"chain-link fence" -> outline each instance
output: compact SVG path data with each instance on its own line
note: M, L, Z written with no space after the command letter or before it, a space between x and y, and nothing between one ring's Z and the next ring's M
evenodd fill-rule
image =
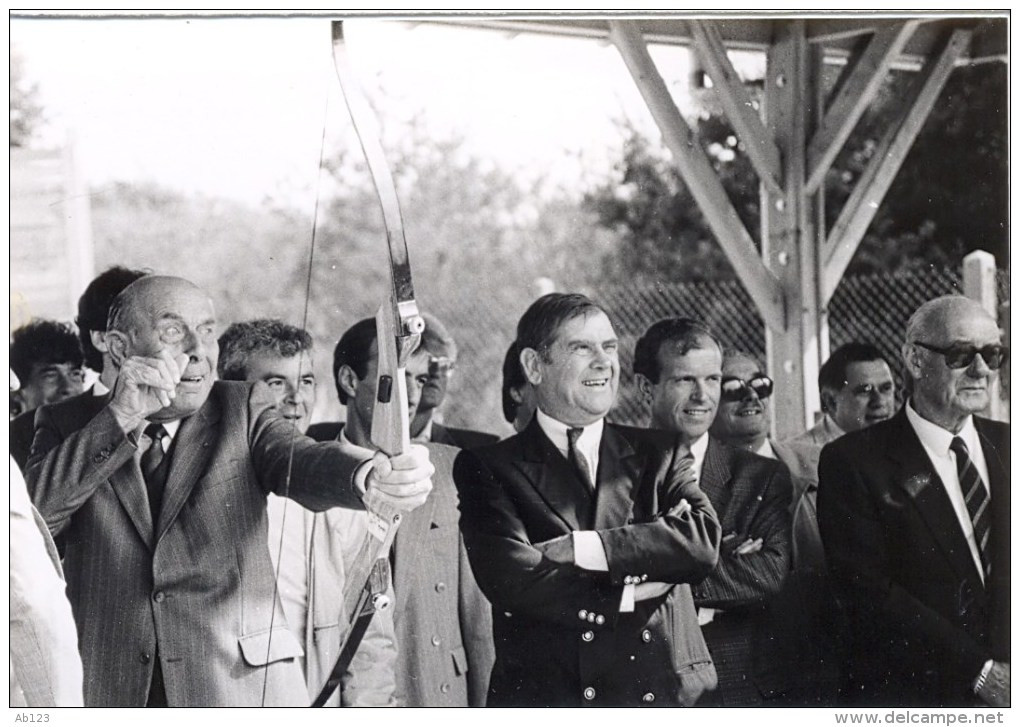
M765 350L764 324L742 284L737 280L705 283L615 287L584 291L609 311L620 338L621 384L619 402L609 418L620 423L645 424L647 409L639 400L631 374L635 342L652 323L665 317L684 316L700 319L710 327L725 346L740 349L764 358ZM499 309L476 300L462 300L455 295L434 310L455 336L460 350L457 368L442 415L446 423L505 434L510 431L501 414L501 367L505 352L515 333L516 322L530 300ZM961 270L930 268L920 273L846 276L837 287L829 308L830 344L832 349L854 340L874 343L893 365L896 376L900 377L898 362L906 321L922 302L944 294L962 292ZM997 272L997 292L1001 303L1009 300L1010 285L1008 271ZM1003 383L1008 382L1008 371L1003 371Z

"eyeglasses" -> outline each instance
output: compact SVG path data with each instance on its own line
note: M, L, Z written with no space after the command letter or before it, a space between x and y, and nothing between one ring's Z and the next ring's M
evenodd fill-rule
M428 373L430 377L438 377L443 376L448 377L455 368L455 360L447 356L438 357L430 356L429 360Z
M758 376L747 381L737 378L725 378L721 385L721 397L723 401L735 402L743 400L747 395L749 390L754 392L759 399L766 399L772 394L774 383L768 376Z
M969 367L978 353L990 369L997 370L1007 361L1009 354L1008 347L998 344L992 344L981 347L961 344L943 348L924 343L916 340L914 344L940 354L945 357L946 365L950 368L957 369Z

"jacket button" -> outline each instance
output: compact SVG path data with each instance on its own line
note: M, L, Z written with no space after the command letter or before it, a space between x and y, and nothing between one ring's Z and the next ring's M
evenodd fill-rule
M142 652L139 657L141 664L148 664L151 660L151 655L146 652Z
M587 617L587 621L590 623L594 623L596 619L596 614L592 612L589 612Z
M583 632L581 639L586 642L590 642L594 639L594 635L593 631L589 630Z
M446 584L442 582L438 582L435 586L435 590L439 593L443 593L446 589Z
M439 636L435 635L431 638L431 642L433 646L438 646L441 644L441 640Z
M448 693L450 690L450 684L448 683L443 683L440 687L440 691L444 694Z
M595 689L592 687L588 687L583 690L583 695L586 700L590 701L594 699L596 695Z
M605 618L603 615L599 614L596 616L595 623L598 625L603 625L605 622Z
M588 615L588 611L584 609L581 609L578 613L578 617L582 620L586 620Z
M159 603L163 602L165 598L165 594L161 591L157 591L153 597L156 602Z
M652 633L646 629L642 631L641 636L642 640L646 643L650 642L652 638Z
M512 612L506 611L505 613L504 611L504 616L508 618L512 617Z
M650 703L655 701L655 695L650 692L646 693L642 696L642 701L646 703Z

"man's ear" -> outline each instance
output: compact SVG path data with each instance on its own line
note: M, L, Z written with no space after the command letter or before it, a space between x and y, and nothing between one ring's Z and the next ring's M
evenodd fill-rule
M106 341L106 331L99 331L91 330L89 333L90 339L93 347L102 353L108 352L108 345Z
M652 382L643 374L639 373L635 373L635 382L643 400L647 403L651 403L653 398L652 393Z
M835 414L837 408L836 401L836 393L830 387L825 387L820 390L820 400L822 412L830 415L831 416Z
M127 357L127 337L122 332L111 330L104 335L105 341L104 345L115 365L120 368Z
M536 386L541 383L542 378L541 357L538 351L532 348L522 348L520 355L520 363L526 377L531 384Z
M355 397L358 386L360 383L360 379L353 369L347 365L341 365L337 372L337 384L351 400Z
M921 378L923 367L919 347L911 343L904 343L901 349L901 353L906 369L909 373L911 378L916 379Z

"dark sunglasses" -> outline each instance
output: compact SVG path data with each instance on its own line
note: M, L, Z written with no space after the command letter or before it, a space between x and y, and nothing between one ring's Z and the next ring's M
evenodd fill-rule
M428 369L428 373L430 377L449 376L455 367L455 361L451 358L443 356L439 357L430 356Z
M998 344L991 344L979 348L972 345L956 345L944 348L938 347L915 340L914 344L940 354L945 357L946 365L950 368L957 369L969 367L978 353L990 369L997 370L1007 361L1009 354L1008 347Z
M766 399L772 394L774 383L768 376L758 376L747 381L737 378L727 378L722 381L721 388L721 397L723 401L735 402L743 400L747 395L748 390L753 391L759 399Z

